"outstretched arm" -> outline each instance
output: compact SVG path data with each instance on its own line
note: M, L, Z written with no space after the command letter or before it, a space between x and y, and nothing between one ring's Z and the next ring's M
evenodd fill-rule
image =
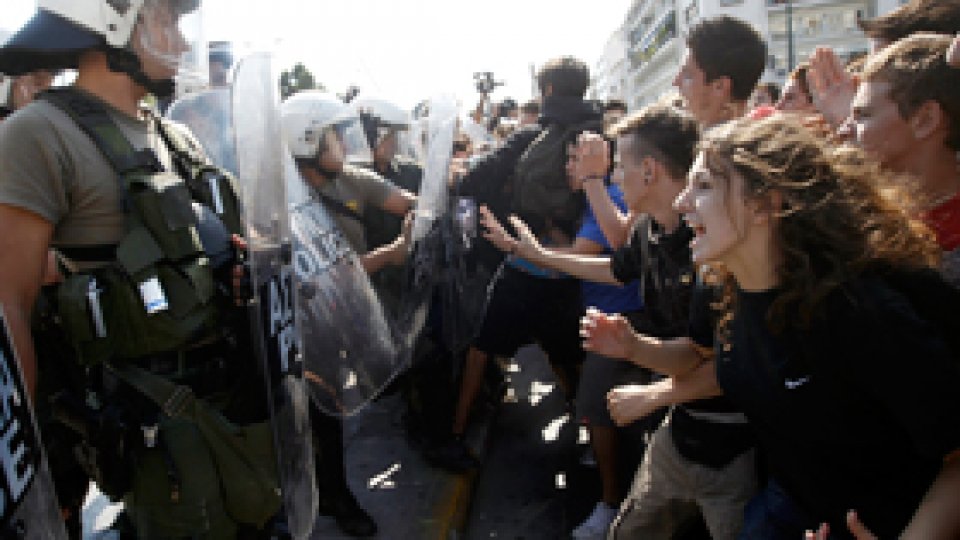
M617 425L624 426L644 417L663 407L716 396L722 393L716 380L715 365L712 360L703 363L690 372L681 376L667 378L652 384L623 386L614 388L607 394L608 406L612 417Z
M413 213L409 212L405 218L400 235L392 242L379 247L367 253L360 256L360 261L363 268L368 274L373 274L388 265L402 265L408 256L413 223Z
M688 338L661 339L636 333L624 316L605 314L591 307L581 321L580 333L584 340L583 345L584 349L612 358L624 359L669 376L680 376L689 373L707 357L712 356L712 351L698 347Z
M547 249L541 245L527 225L519 217L511 216L510 221L517 232L516 238L509 234L487 207L480 206L481 223L485 229L482 235L499 249L507 253L514 254L538 265L551 268L588 281L611 284L620 284L612 274L609 257L586 256L571 252Z

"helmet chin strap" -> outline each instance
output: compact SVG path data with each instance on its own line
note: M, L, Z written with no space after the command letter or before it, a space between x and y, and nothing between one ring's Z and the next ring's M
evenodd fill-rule
M171 97L175 91L175 83L172 79L160 80L151 79L144 73L140 60L132 51L107 47L106 52L108 66L112 71L126 74L134 81L159 98Z

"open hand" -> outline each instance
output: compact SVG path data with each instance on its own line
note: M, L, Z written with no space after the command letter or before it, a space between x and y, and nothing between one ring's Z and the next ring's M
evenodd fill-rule
M480 220L480 224L483 228L482 232L482 236L492 243L496 247L500 250L512 254L518 241L510 235L499 221L486 205L481 205L479 209Z
M825 47L818 47L809 60L810 66L808 73L812 100L817 109L832 126L837 127L849 116L852 102L857 89L858 83L857 79L845 71L838 57L832 49Z

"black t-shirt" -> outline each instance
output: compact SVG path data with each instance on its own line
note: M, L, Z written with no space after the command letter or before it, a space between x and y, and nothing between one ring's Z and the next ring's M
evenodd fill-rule
M613 253L610 266L615 277L622 283L639 280L642 291L644 308L634 325L638 332L661 338L669 338L689 335L698 345L712 347L714 319L711 306L715 290L697 282L689 248L694 233L684 222L670 234L665 234L657 223L645 217L636 222L627 245ZM754 445L754 436L739 410L723 396L688 403L671 410L671 435L679 452L688 460L720 469Z
M906 298L877 276L861 276L827 296L808 330L790 329L774 334L765 319L777 292L738 293L729 346L718 349L717 376L726 396L743 408L756 430L772 476L815 520L829 522L833 532L846 531L844 516L849 509L857 510L863 522L881 538L895 537L905 527L941 467L944 456L960 447L960 371L940 335L930 323L919 318Z
M666 235L658 224L646 216L635 223L626 245L613 253L611 257L611 269L614 276L621 284L639 280L644 309L637 331L654 337L667 338L686 335L689 322L690 295L695 279L689 246L694 234L684 222L671 233Z

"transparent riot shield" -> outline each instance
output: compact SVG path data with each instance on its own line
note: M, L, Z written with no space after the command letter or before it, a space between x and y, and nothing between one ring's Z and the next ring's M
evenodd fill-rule
M202 146L206 154L214 164L236 175L238 174L235 142L233 136L231 100L231 88L216 88L188 95L171 104L166 113L167 117L186 126Z
M304 371L311 397L322 410L333 415L350 415L367 404L401 371L403 364L386 313L358 258L322 203L313 196L296 171L292 170L288 180L294 247L296 323L300 334Z
M297 539L309 537L317 515L318 503L309 413L309 400L303 376L303 367L297 345L294 311L294 273L292 267L292 243L284 177L284 158L286 150L282 142L277 76L271 54L259 53L241 60L234 73L232 100L232 118L235 136L238 175L243 191L244 215L254 297L251 309L253 341L263 363L272 417L284 505L291 535Z
M31 540L67 539L49 469L45 459L38 428L31 407L5 318L0 309L0 424L0 471L2 478L0 501L0 538L11 538Z
M453 96L446 95L430 99L426 136L426 155L423 179L417 202L412 236L413 248L407 267L407 279L394 327L403 354L407 355L412 351L416 341L425 324L437 282L443 270L445 257L443 221L450 208L448 174L454 139L457 127L457 102Z

